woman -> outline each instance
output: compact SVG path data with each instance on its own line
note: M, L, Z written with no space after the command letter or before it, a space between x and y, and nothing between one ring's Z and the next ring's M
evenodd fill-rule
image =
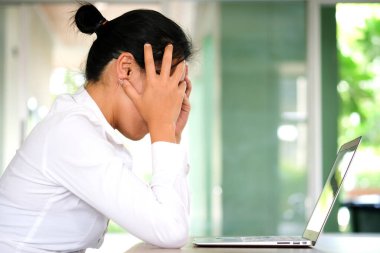
M85 71L87 82L84 88L73 95L65 95L58 98L47 116L29 135L7 168L0 181L0 252L84 252L88 247L100 248L110 218L132 234L149 243L162 247L181 248L186 242L189 228L188 223L189 202L186 178L188 171L187 154L180 144L181 134L186 124L190 109L189 98L191 87L185 62L191 55L191 44L179 26L158 12L147 10L137 10L129 12L111 21L107 21L94 6L87 4L80 7L75 15L75 23L81 32L89 34L96 33L97 37L90 48ZM131 140L139 140L149 133L151 138L153 173L149 186L142 182L132 173L132 158L117 135L116 130Z

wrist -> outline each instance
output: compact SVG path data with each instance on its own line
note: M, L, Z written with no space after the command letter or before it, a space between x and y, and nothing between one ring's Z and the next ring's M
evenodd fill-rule
M159 141L161 141L175 143L177 142L177 140L175 132L175 125L173 124L162 124L154 125L156 124L152 124L150 125L149 126L149 131L152 143Z

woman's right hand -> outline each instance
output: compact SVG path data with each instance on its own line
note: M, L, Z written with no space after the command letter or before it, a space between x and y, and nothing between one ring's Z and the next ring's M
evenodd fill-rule
M186 82L181 80L185 71L185 62L183 61L177 65L173 74L171 75L171 70L173 46L169 44L166 46L162 62L161 70L160 74L156 74L152 48L150 44L144 44L144 55L146 75L145 88L140 95L131 83L127 81L122 87L132 101L147 124L151 137L152 143L158 141L176 142L175 132L176 128L176 122L180 113L183 100L185 96Z

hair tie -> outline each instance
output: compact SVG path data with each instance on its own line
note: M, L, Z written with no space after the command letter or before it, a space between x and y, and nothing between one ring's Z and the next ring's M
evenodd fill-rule
M95 29L95 33L98 35L99 35L98 32L99 32L103 29L105 24L108 23L108 20L104 19L100 21L97 25Z

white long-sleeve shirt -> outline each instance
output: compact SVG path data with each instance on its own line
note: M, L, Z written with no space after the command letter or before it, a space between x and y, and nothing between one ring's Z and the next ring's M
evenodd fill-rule
M186 152L181 145L163 142L152 143L152 179L149 185L139 179L132 171L132 156L122 144L122 141L106 120L100 110L85 89L81 89L76 95L65 95L58 98L46 118L36 126L18 151L0 179L0 253L27 252L35 253L58 252L84 252L86 248L99 248L102 242L110 218L134 235L147 242L163 247L182 247L187 240L189 203L186 178L188 170Z

